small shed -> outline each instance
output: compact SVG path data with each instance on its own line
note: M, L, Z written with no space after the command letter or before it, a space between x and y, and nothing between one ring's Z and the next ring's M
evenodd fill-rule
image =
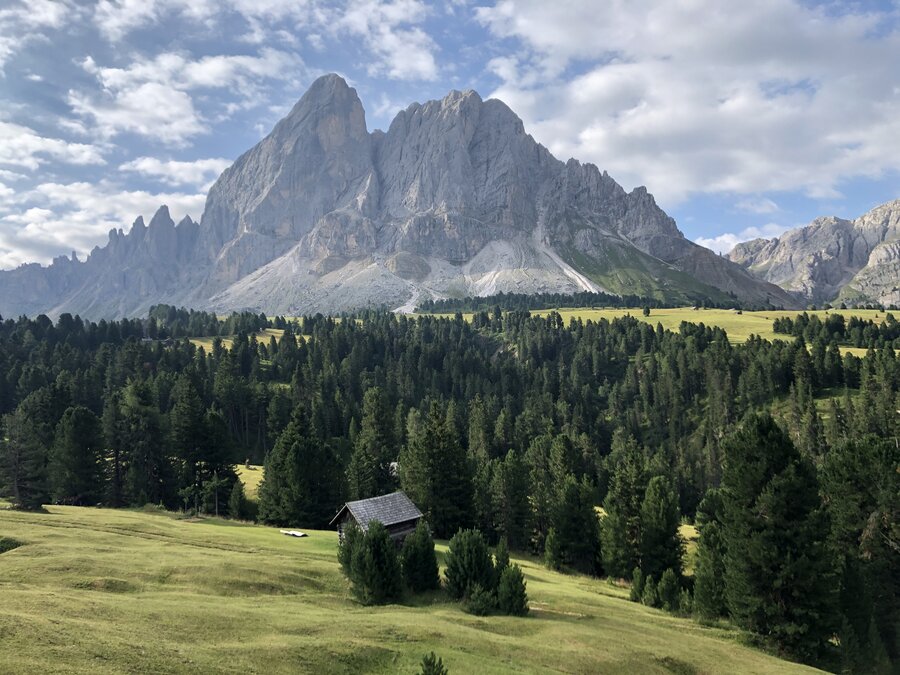
M340 540L343 541L344 528L352 523L356 524L362 531L366 531L370 522L377 521L383 524L393 540L399 544L404 540L407 535L414 531L423 514L404 492L398 491L393 493L367 499L348 502L335 515L330 524L337 526Z

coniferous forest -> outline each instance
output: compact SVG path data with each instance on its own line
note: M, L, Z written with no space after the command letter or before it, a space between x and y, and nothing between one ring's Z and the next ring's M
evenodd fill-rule
M281 525L325 528L342 502L403 489L425 513L436 538L449 539L461 529L479 530L486 542L540 555L550 567L632 581L632 599L709 622L730 620L784 656L846 672L888 672L900 662L900 443L900 363L891 347L895 324L817 324L807 317L775 325L786 339L732 345L722 329L685 322L676 333L629 318L565 324L555 312L542 319L521 311L480 311L471 318L407 317L375 312L338 320L319 316L290 320L243 313L221 320L210 314L156 306L146 319L93 323L68 315L0 320L0 492L18 508L37 509L48 503L126 507L154 504ZM234 467L246 462L266 465L257 505L246 501ZM684 568L683 521L699 527L699 543L691 575ZM840 352L846 340L871 348L862 358ZM213 335L208 351L189 340ZM284 333L256 338L262 328L278 328Z

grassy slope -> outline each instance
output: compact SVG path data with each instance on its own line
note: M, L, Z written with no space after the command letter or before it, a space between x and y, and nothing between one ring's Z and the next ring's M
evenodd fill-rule
M414 672L422 654L435 649L453 673L563 672L692 673L775 673L814 672L741 645L732 630L706 628L627 601L625 591L595 579L551 573L531 560L522 560L533 610L529 618L473 617L437 596L406 604L367 609L352 602L335 558L336 536L331 532L314 532L306 539L287 538L271 528L210 520L178 520L170 514L51 506L47 514L29 514L0 510L0 532L27 544L0 556L0 652L3 672Z
M244 482L245 493L246 497L253 500L257 499L258 489L263 477L263 466L259 465L237 465L236 470L238 477Z

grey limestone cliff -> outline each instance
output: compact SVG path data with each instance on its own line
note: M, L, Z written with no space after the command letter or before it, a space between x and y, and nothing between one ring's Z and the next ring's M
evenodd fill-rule
M597 290L644 294L688 303L703 297L789 307L795 300L776 286L755 278L740 266L688 241L643 187L627 192L595 165L559 161L525 132L522 122L501 100L484 100L474 91L453 91L441 100L412 104L396 116L386 132L369 132L357 92L336 74L319 78L270 134L226 169L209 191L200 224L187 219L176 227L163 207L146 227L139 218L128 233L112 231L107 246L95 249L85 262L62 258L49 267L29 266L0 273L0 314L76 311L90 317L136 314L159 301L217 310L250 309L272 313L333 312L370 306L410 309L422 298L516 292Z

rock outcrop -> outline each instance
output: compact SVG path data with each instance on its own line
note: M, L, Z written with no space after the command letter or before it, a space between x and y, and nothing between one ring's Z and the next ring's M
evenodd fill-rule
M425 297L513 292L600 290L651 295L673 301L692 302L702 298L789 307L795 300L776 286L753 277L740 266L688 241L644 187L628 192L594 165L559 161L525 132L522 122L501 100L482 100L477 93L453 91L441 100L412 105L398 114L386 132L367 132L364 110L356 92L335 74L319 78L270 134L226 169L210 190L199 226L188 218L176 227L163 207L146 227L140 218L127 234L111 231L108 245L94 250L85 263L63 258L47 268L32 265L0 273L0 314L76 311L90 317L136 314L159 301L215 310L250 309L271 313L332 312L374 306L408 309Z
M818 218L806 226L789 232L779 238L755 240L738 244L729 254L729 258L763 279L794 293L809 302L818 304L844 300L856 303L900 304L900 266L897 255L900 245L900 199L877 207L855 220L827 217Z

